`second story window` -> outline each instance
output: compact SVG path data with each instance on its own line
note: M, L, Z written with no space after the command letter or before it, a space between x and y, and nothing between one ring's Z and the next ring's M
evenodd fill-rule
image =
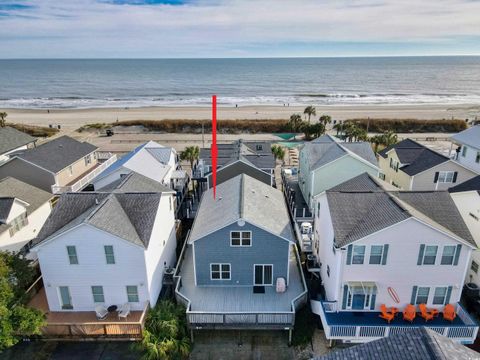
M476 262L472 260L470 269L476 274L478 274L479 266L480 265Z
M354 245L353 248L352 260L352 264L363 264L364 262L365 250L365 246L363 245Z
M91 161L91 156L90 154L84 157L85 165L85 166L89 166L87 165L91 164L92 160Z
M453 171L442 171L438 172L438 182L443 183L451 183L455 182L455 172Z
M373 264L377 265L381 264L385 265L386 264L386 260L388 248L388 245L372 245L370 251L370 255L369 264Z
M394 170L396 172L398 172L399 166L399 161L395 159L391 158L390 159L390 168Z
M67 252L69 259L69 263L72 264L78 264L78 259L77 255L76 248L75 246L67 246Z
M106 263L109 264L115 264L115 258L114 253L113 246L109 245L105 246L104 245L104 249L106 258Z
M452 265L454 261L454 258L456 250L456 246L444 246L441 261L441 265Z
M439 246L427 246L422 244L420 247L419 257L418 260L417 265L435 265L436 258L438 247Z
M236 247L247 246L251 246L251 237L252 233L249 231L232 231L230 234L230 245Z
M462 157L465 157L467 153L467 148L468 147L464 146L462 148Z
M13 236L23 228L28 225L28 219L26 211L12 220L8 225L10 226L9 230L10 236L11 238Z
M427 304L429 295L430 289L429 287L418 287L416 295L415 304L415 305L422 304Z
M211 280L230 280L231 276L231 273L230 264L210 264L211 278Z

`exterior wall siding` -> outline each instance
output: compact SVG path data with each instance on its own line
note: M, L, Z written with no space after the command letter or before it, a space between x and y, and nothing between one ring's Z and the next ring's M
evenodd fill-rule
M221 285L230 286L253 286L253 264L273 264L273 286L275 286L276 279L280 277L284 277L288 283L288 266L289 242L251 224L247 223L242 227L235 223L194 242L194 252L197 286L209 286ZM210 280L210 263L226 263L231 264L231 280ZM230 231L252 231L252 247L230 247Z
M438 165L422 173L415 175L413 181L413 186L412 190L446 190L451 187L457 185L470 179L478 175L474 172L458 164L453 161L448 161ZM454 183L439 183L441 182L434 183L435 173L441 171L451 171L458 172L456 182Z
M222 183L240 174L246 174L270 186L272 182L272 176L257 168L251 166L245 163L239 161L231 165L222 168L217 171L217 185ZM212 180L212 174L208 175L208 180L209 188L213 187Z
M56 174L56 181L58 186L64 186L68 184L72 181L79 177L83 174L87 172L91 169L96 165L98 161L94 156L93 152L89 154L91 161L90 165L85 165L85 161L83 157L79 160L71 164L72 168L72 176L68 167L62 170Z
M55 176L51 173L36 166L16 158L0 166L0 178L11 176L31 185L51 193L52 191L51 186L55 184Z
M385 181L390 184L394 184L398 187L403 190L411 190L411 177L399 169L397 173L393 168L390 168L390 159L392 158L399 162L398 156L394 150L388 153L386 159L381 156L378 156L379 162L379 166L381 171L385 176Z
M457 161L463 165L479 173L480 173L480 162L476 162L477 154L480 153L480 149L477 149L466 145L462 145L462 148L458 154ZM462 152L464 146L465 147L467 148L465 156L462 156Z

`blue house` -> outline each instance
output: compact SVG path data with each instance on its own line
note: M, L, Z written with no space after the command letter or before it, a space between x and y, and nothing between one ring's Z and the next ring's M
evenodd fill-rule
M282 192L245 174L241 174L217 186L216 198L214 199L212 189L207 190L204 194L194 223L183 250L176 274L177 281L176 290L176 299L186 306L188 323L192 329L273 329L290 330L294 327L295 311L306 302L306 286L295 244L295 239L287 209Z

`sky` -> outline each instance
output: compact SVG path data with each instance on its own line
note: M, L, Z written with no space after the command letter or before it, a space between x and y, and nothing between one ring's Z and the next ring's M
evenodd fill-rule
M480 0L29 0L0 0L0 58L197 58L246 57L296 57L450 55L480 55Z

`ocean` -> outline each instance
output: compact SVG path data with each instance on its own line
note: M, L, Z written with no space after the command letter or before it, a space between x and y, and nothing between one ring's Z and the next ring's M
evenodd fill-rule
M375 58L286 58L264 59L179 59L59 60L0 60L0 108L28 108L35 109L162 106L209 106L211 94L217 94L219 105L299 105L426 104L480 104L480 57L379 57Z

